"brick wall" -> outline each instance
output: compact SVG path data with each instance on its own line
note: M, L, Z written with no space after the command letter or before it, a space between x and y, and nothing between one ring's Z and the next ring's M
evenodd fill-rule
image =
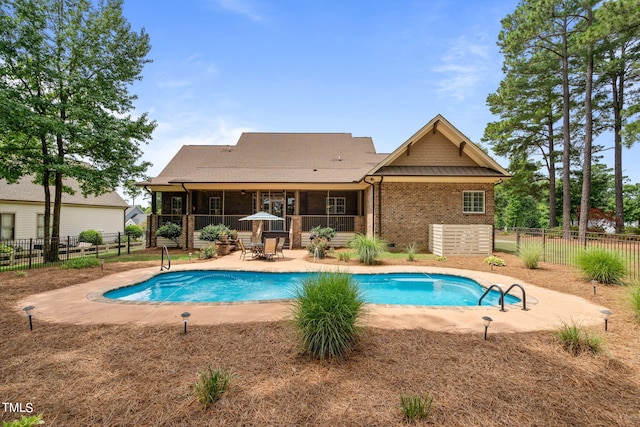
M493 183L405 183L383 182L380 193L376 192L376 205L381 201L383 214L379 215L376 207L376 230L383 239L390 243L394 243L398 249L402 250L407 243L415 242L422 248L427 248L429 239L429 225L433 223L438 224L485 224L492 225L494 220L494 210ZM485 214L462 214L462 191L485 191Z

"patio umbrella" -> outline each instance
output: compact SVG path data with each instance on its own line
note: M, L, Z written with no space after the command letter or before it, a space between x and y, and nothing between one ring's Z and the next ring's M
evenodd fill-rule
M240 221L260 221L259 227L256 233L257 238L260 238L262 231L262 221L266 220L267 221L274 221L285 220L282 218L271 214L267 212L261 211L246 217L240 218Z
M264 220L271 221L284 220L284 218L276 216L266 212L261 211L246 217L240 218L240 221L257 220Z

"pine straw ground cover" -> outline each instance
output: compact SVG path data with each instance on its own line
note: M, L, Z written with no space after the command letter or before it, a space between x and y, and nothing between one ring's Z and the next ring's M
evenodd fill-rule
M611 308L613 312L603 354L573 356L564 351L550 332L507 334L489 333L489 341L483 341L482 330L475 334L442 333L423 330L387 330L368 328L351 355L342 362L314 361L300 355L295 333L288 322L254 323L191 327L187 335L181 334L180 325L157 326L111 325L81 326L40 322L34 316L34 330L30 333L24 313L14 311L16 301L31 294L83 282L118 271L150 265L146 263L109 263L104 269L62 270L55 268L28 271L22 278L14 272L0 273L0 401L31 403L35 413L43 413L46 425L77 426L356 425L403 425L400 395L432 394L435 407L430 417L417 425L459 426L464 425L613 426L640 425L639 328L624 300L627 288L600 286L595 297L590 283L583 282L573 268L544 264L536 271L526 270L519 259L498 253L508 264L497 271L540 286L575 294ZM222 399L206 410L193 396L193 385L208 364L234 371L232 386ZM411 263L483 270L490 269L481 258L449 258L447 262L419 261ZM0 411L0 421L19 419L19 414Z

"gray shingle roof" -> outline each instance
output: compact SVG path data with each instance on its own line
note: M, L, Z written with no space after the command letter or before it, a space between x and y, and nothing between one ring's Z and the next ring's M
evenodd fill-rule
M207 145L191 145L183 146L161 173L149 182L153 184L219 182L260 182L341 183L358 181L387 155L375 153L372 139L368 137L355 137L347 133L243 133L235 146Z
M0 178L0 201L33 202L44 202L44 191L42 186L33 183L33 177L28 176L13 184L9 184L6 180ZM75 190L75 194L73 195L63 193L62 200L64 204L73 204L95 206L119 207L126 208L128 204L114 191L98 196L89 196L85 198L80 191L77 181L69 179L65 179L64 184ZM51 189L53 196L53 186Z

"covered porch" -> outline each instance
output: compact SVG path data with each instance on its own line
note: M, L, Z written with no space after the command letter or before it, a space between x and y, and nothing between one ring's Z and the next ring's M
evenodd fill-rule
M309 242L309 231L316 226L330 227L337 231L337 235L333 242L335 246L342 246L357 233L366 233L364 198L365 189L283 189L279 190L265 189L206 189L190 189L186 188L181 191L154 191L152 199L152 213L148 222L149 232L148 246L176 245L165 239L156 237L155 231L164 224L170 222L180 225L183 231L179 244L182 248L197 249L210 243L199 239L200 231L208 225L223 224L233 230L237 230L239 238L248 241L260 225L259 221L241 221L240 219L259 211L267 212L284 219L281 221L264 221L261 226L263 236L276 236L285 238L285 248L297 248L306 246Z

